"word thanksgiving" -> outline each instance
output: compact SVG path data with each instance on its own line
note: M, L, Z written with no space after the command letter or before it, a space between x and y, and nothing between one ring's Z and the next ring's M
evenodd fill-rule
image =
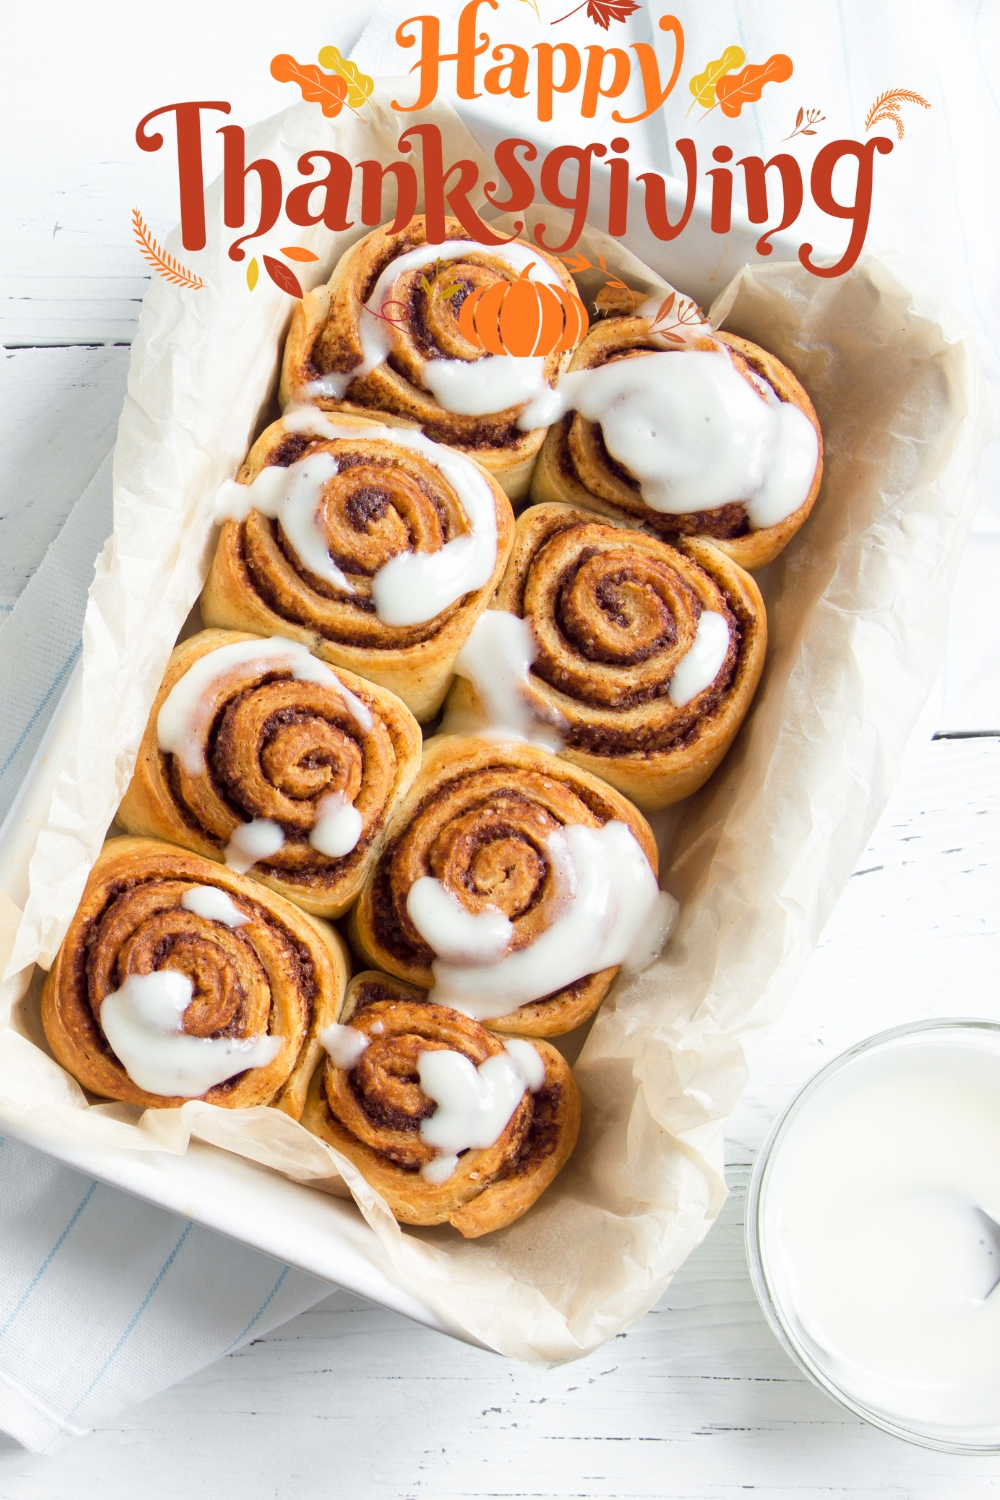
M276 162L265 157L246 162L244 129L236 123L215 126L223 139L223 223L241 231L228 248L231 260L243 261L245 244L271 231L282 215L295 226L323 223L335 232L352 228L352 192L360 176L360 221L371 228L392 219L393 232L407 224L422 201L430 244L446 240L446 215L454 215L470 238L495 247L505 242L472 206L484 197L495 211L517 214L541 198L570 216L560 242L550 243L551 228L540 222L532 230L535 241L546 250L563 254L576 244L589 217L596 171L606 171L606 231L623 237L637 202L624 134L583 145L557 145L539 160L537 146L522 137L505 138L494 148L495 179L480 183L479 165L470 159L446 160L440 128L432 123L405 123L405 115L426 108L438 94L443 66L454 64L454 88L459 99L481 98L481 92L527 98L531 77L539 120L551 120L554 94L578 91L581 118L594 118L599 100L622 97L635 71L642 90L641 108L629 116L613 109L611 119L628 126L660 109L675 87L683 62L684 38L680 22L671 14L659 18L658 28L674 37L675 55L670 77L662 78L655 50L646 42L631 43L634 61L624 49L588 45L586 61L571 43L537 43L533 62L524 48L502 43L491 50L494 67L477 71L477 62L490 47L490 36L477 30L482 5L496 9L498 0L469 0L459 15L454 50L442 51L439 20L431 15L416 16L399 24L395 39L402 49L418 47L416 99L390 104L401 116L397 160L352 162L334 150L315 148L298 156L296 183L285 182ZM680 189L660 173L645 170L633 179L642 189L642 210L649 230L660 242L677 239L690 221L699 187L708 179L711 231L722 236L731 230L735 171L742 171L748 218L753 225L768 225L756 243L759 255L771 254L770 237L793 226L803 208L807 187L799 162L789 153L744 156L734 163L730 146L715 145L707 168L693 138L684 136L674 143L685 173ZM808 191L816 207L831 218L850 222L849 242L834 265L816 263L811 243L801 243L798 260L817 277L840 277L855 264L865 241L871 209L875 156L894 150L887 135L866 140L836 139L819 149L808 175ZM194 252L207 244L202 135L213 114L229 115L232 105L222 100L190 100L161 106L145 115L136 128L136 143L147 152L164 146L163 133L147 129L154 120L174 116L183 247ZM853 192L834 194L834 173L844 158L856 162ZM258 222L247 227L247 180L253 173L259 184ZM536 162L537 182L526 167Z

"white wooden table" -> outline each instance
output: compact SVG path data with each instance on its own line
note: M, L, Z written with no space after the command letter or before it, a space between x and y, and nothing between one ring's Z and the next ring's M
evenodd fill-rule
M652 1496L730 1500L751 1490L760 1497L879 1496L979 1500L1000 1492L1000 1460L949 1459L891 1440L842 1412L801 1376L774 1341L753 1298L743 1250L742 1212L749 1165L771 1120L798 1087L834 1054L873 1031L921 1017L968 1014L1000 1019L1000 795L1000 653L971 667L965 647L977 631L997 633L991 599L1000 543L995 496L987 496L988 513L966 554L953 618L946 677L915 738L906 772L785 1016L754 1056L750 1084L728 1131L729 1200L720 1220L652 1314L588 1359L554 1372L538 1373L451 1341L339 1291L290 1324L174 1388L54 1457L34 1458L0 1436L1 1500L233 1497L239 1500L312 1500L319 1497ZM128 347L145 279L123 227L138 190L137 164L109 158L99 144L113 114L119 135L154 101L155 85L124 77L120 94L77 113L77 133L57 146L36 140L13 209L8 199L0 315L8 349L0 364L0 610L10 606L107 450L123 395ZM88 9L58 7L58 20L73 28L52 58L51 88L84 92L71 70L99 41L86 37ZM249 3L236 36L212 10L183 1L174 11L202 22L201 41L252 51L248 39L267 11ZM141 179L146 214L159 230L170 220L169 171L157 178L146 162ZM12 20L11 46L38 46L38 20L23 6ZM151 67L177 71L184 48L175 27ZM250 93L233 101L244 119L262 113Z

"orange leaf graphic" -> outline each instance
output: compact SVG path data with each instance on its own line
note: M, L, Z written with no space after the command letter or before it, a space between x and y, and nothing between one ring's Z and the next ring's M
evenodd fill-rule
M140 252L155 271L171 284L193 289L201 289L204 285L202 279L187 269L160 247L146 225L140 212L136 207L132 215L133 232L139 244Z
M725 48L720 58L709 62L704 72L689 79L689 91L695 96L691 109L697 104L709 109L715 104L717 85L720 77L745 63L745 52L739 47L734 45Z
M592 264L587 258L580 254L559 256L571 274L577 274L587 269L592 268Z
M337 74L326 73L316 66L300 64L289 54L278 54L271 60L270 73L278 82L292 82L298 85L305 101L319 103L325 116L334 117L340 113L348 92L347 82Z
M290 269L281 262L267 255L263 255L262 259L265 268L272 280L281 290L298 299L302 298L304 294L298 279Z
M318 260L318 256L312 252L303 248L302 247L281 247L281 253L290 259L301 262L314 262Z
M793 70L792 61L786 54L773 54L763 65L748 64L740 73L723 75L716 83L716 96L723 113L730 118L738 117L744 104L758 101L765 85L770 81L781 82L791 78Z

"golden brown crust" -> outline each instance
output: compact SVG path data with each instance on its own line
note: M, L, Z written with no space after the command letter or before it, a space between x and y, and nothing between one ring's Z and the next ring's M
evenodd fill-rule
M555 1049L543 1042L533 1042L545 1065L545 1079L537 1093L526 1092L494 1145L462 1153L455 1171L442 1183L431 1183L419 1170L440 1154L420 1137L420 1121L433 1115L436 1107L420 1087L416 1065L422 1052L443 1049L461 1052L475 1067L504 1051L501 1041L475 1021L451 1009L430 1003L423 994L383 974L360 975L345 1008L346 1023L367 1039L367 1046L352 1069L337 1067L329 1057L316 1071L301 1123L348 1158L382 1196L399 1222L423 1225L449 1223L470 1239L506 1226L527 1211L562 1168L575 1147L580 1121L580 1096L570 1067Z
M744 569L756 569L773 560L807 519L819 492L823 468L823 437L811 400L801 383L775 356L742 338L721 331L708 338L697 339L688 347L712 347L714 339L730 348L736 369L752 383L754 376L767 382L781 401L793 403L808 418L817 433L819 451L813 485L801 506L778 524L751 532L743 503L734 502L709 511L679 515L659 513L644 503L636 480L607 452L599 424L586 421L576 412L569 413L550 427L532 475L531 498L535 503L560 502L585 508L671 541L684 537L703 537ZM612 317L591 327L569 364L570 371L595 368L611 360L664 351L663 345L649 331L650 319L637 316Z
M85 1088L104 1098L153 1107L178 1107L186 1098L150 1093L135 1084L109 1046L100 1025L100 1004L129 976L166 968L189 975L195 990L183 1024L188 1034L239 1038L267 1033L282 1037L282 1046L272 1064L244 1072L202 1095L206 1102L233 1109L270 1104L299 1119L310 1079L321 1056L318 1031L337 1019L350 968L343 943L333 929L257 883L175 846L150 839L127 837L108 840L99 856L42 992L43 1029L56 1058ZM183 895L196 886L213 886L226 893L249 922L236 928L192 913L180 906Z
M659 860L650 828L636 808L603 780L531 745L444 734L426 743L420 774L395 815L380 856L350 918L350 940L365 962L426 990L433 986L433 953L412 924L405 907L410 888L422 875L433 874L472 912L488 906L502 910L514 923L513 949L529 945L545 927L549 909L542 899L551 877L543 841L559 827L575 824L596 827L617 819L629 826L656 874ZM608 968L486 1023L491 1030L532 1037L561 1035L583 1022L598 1008L618 969Z
M595 518L594 513L556 503L530 507L518 520L513 552L493 606L530 620L539 650L530 675L531 703L540 720L554 724L565 744L561 756L606 780L647 811L665 807L698 790L726 754L752 701L765 661L767 629L763 602L754 580L710 542L692 537L671 546L644 532ZM685 705L675 706L666 694L679 661L692 644L702 610L724 615L730 627L730 652L714 682ZM474 686L464 678L455 678L447 708L459 722L480 722L484 716Z
M450 681L454 659L497 586L511 548L514 520L509 501L495 480L483 473L496 505L497 559L490 578L428 621L406 626L387 625L379 619L372 601L372 577L392 557L415 550L433 552L471 527L455 489L425 453L394 444L379 425L367 420L350 423L365 435L330 439L287 430L281 421L271 424L255 443L236 479L248 486L265 467L289 465L317 453L329 453L337 460L338 473L323 486L320 515L333 559L352 585L350 595L315 577L299 561L277 522L253 509L244 521L225 520L200 604L205 624L299 640L322 659L390 689L423 721L437 713Z
M521 406L482 416L459 415L443 409L422 383L421 364L429 357L473 360L484 356L459 333L457 320L462 301L476 287L517 275L486 245L461 260L435 266L437 247L428 244L427 264L399 276L390 295L403 322L386 325L392 340L391 357L368 374L352 380L341 398L308 393L306 388L324 374L347 374L362 363L361 322L373 315L361 310L384 269L396 258L427 243L425 217L420 214L395 235L385 226L367 235L344 253L328 284L308 294L296 308L285 347L280 386L280 403L311 402L325 410L367 414L417 424L428 436L471 454L491 473L513 501L525 498L534 461L546 429L523 432L516 427ZM576 293L573 281L557 258L530 244L531 255L556 271L567 291ZM547 355L544 374L551 385L568 362L569 353ZM444 229L448 240L469 239L459 220L447 218ZM439 295L442 286L460 288L450 298Z
M159 750L157 735L157 714L173 688L197 661L226 646L261 639L248 633L209 629L176 646L152 707L131 781L116 819L130 833L166 839L220 863L236 829L256 818L279 822L287 841L276 855L251 867L250 875L319 917L335 918L344 914L355 899L377 855L391 811L413 781L421 759L420 727L405 705L390 692L341 669L334 676L371 713L371 727L359 723L347 700L330 684L293 680L290 669L277 671L266 663L248 662L225 673L203 697L206 708L198 738L203 754L203 769L187 772L176 755ZM356 847L341 857L324 856L309 842L324 796L339 792L363 819Z

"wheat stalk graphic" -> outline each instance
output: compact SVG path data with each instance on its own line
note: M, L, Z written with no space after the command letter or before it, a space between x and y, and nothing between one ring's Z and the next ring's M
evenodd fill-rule
M192 289L201 289L204 285L203 280L179 263L176 259L161 248L146 225L140 212L136 207L132 215L132 227L142 255L154 270L170 283Z
M899 112L901 104L908 103L917 104L926 109L932 108L930 103L922 96L914 92L902 89L892 89L886 91L875 100L866 118L865 125L866 134L876 123L892 122L896 128L897 138L901 140L904 134L904 124Z

